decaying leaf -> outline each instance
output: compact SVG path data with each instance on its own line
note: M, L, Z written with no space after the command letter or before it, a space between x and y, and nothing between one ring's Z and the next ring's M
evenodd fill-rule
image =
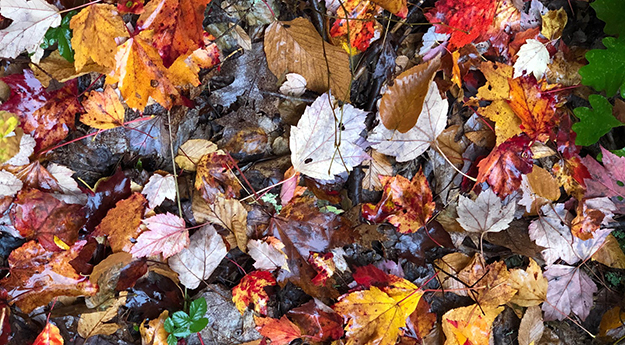
M538 343L542 336L545 327L543 321L542 313L541 309L537 306L532 306L527 309L521 321L519 328L519 335L518 337L519 345L529 345Z
M175 159L176 164L181 168L190 171L196 171L196 166L203 156L214 152L219 151L216 144L204 139L192 139L187 141L178 149L178 153Z
M248 306L253 303L255 312L263 316L267 316L267 305L269 300L269 296L265 288L271 286L276 285L276 280L270 272L266 271L254 271L244 276L239 284L232 289L232 298L237 308L241 313L243 315Z
M248 240L247 227L247 220L248 212L240 201L236 199L228 199L221 197L217 197L213 203L207 203L202 199L195 198L193 205L193 211L196 221L201 222L209 222L222 227L231 233L225 239L232 245L236 245L242 252L247 252L247 244Z
M168 258L178 253L189 245L189 234L185 227L185 223L183 219L170 213L158 214L142 221L148 229L139 236L129 252L135 257L141 257L162 254L164 258Z
M115 332L119 327L119 325L115 323L108 323L111 319L117 315L119 307L125 305L127 293L126 291L122 291L117 299L115 299L114 303L105 310L88 313L82 313L78 322L78 334L85 339L98 334L109 335Z
M393 168L386 155L382 154L375 150L370 150L369 153L371 159L366 160L362 163L365 176L362 181L362 187L366 189L378 191L382 190L384 186L379 176L392 176L393 172Z
M142 344L161 345L167 345L168 343L167 338L169 334L164 327L165 321L169 316L169 310L164 310L157 318L148 322L148 327L145 326L145 321L141 323L139 329L141 336Z
M467 294L476 301L482 308L495 308L510 301L517 291L511 286L510 279L510 273L503 261L498 261L487 265L484 258L480 254L476 254L468 265L458 273L458 278L469 286L472 286L471 292Z
M133 242L141 232L140 226L146 206L147 201L140 193L135 193L127 199L117 202L114 208L110 209L106 215L102 220L93 233L93 236L107 236L107 240L113 251L114 252L130 252L133 246Z

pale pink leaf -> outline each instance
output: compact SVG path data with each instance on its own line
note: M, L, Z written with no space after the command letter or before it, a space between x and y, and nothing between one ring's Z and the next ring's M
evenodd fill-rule
M178 253L189 244L189 237L188 232L185 227L185 223L183 219L170 213L165 214L158 214L142 221L148 229L139 236L136 243L131 249L131 254L135 257L142 257L155 255L162 253L163 257L167 258Z
M166 198L174 202L176 198L176 182L174 176L170 174L163 176L159 174L154 174L149 180L144 187L142 194L144 194L149 202L149 207L152 209L160 205Z
M554 265L548 266L544 274L548 281L547 300L543 305L544 317L545 321L559 320L563 320L572 312L576 314L581 320L585 320L588 315L593 304L593 295L597 290L595 283L591 280L589 276L578 267L562 265Z
M288 270L287 255L281 250L284 248L284 244L275 237L270 237L264 241L262 240L250 240L247 245L248 253L255 261L254 266L256 269L272 271L277 268L283 268Z

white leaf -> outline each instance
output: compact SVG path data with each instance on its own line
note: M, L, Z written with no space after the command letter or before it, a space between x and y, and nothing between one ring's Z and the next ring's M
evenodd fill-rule
M10 172L4 170L0 170L0 197L13 196L22 189L23 184L21 180L20 180Z
M181 283L190 289L194 289L198 287L201 281L210 277L227 253L225 244L212 225L206 225L199 230L190 237L190 244L188 248L184 248L181 252L169 258L168 262L171 269L178 273Z
M467 197L460 196L457 209L458 216L457 220L464 230L471 232L498 232L507 229L510 222L514 219L514 215L516 208L516 204L514 201L503 207L501 199L490 189L481 192L475 201Z
M290 148L292 153L291 160L295 170L310 177L321 180L334 180L334 176L349 171L355 166L360 164L367 156L366 152L356 143L361 139L360 134L365 128L364 121L367 113L346 103L342 108L336 107L334 98L325 93L316 99L312 105L307 107L297 126L291 126Z
M282 94L292 96L299 97L305 92L307 83L306 79L302 75L295 73L287 73L286 76L286 80L281 86L279 90Z
M254 265L255 269L272 271L277 268L282 268L288 271L287 256L282 250L284 248L284 244L275 237L269 237L267 241L257 240L250 240L247 245L248 253L255 261Z
M405 133L401 133L395 130L389 130L381 123L377 125L369 135L368 141L374 143L373 148L382 153L396 157L397 161L402 162L409 161L418 157L429 148L430 143L434 142L440 133L444 130L447 123L447 118L448 102L441 97L436 83L432 82L428 90L423 106L423 108L414 127Z
M59 165L55 163L50 163L45 169L56 179L63 194L54 193L54 197L69 204L76 204L85 205L88 199L87 194L83 193L78 186L77 182L71 177L75 172L65 166Z
M436 26L431 26L426 33L422 36L422 45L418 53L419 56L423 56L425 55L437 46L447 41L451 34L441 33L436 33Z
M29 134L23 134L20 140L20 149L18 153L9 160L4 163L8 165L19 166L29 164L29 157L33 154L36 143L35 139Z
M130 251L133 257L143 257L155 255L162 253L163 257L167 258L179 252L189 244L189 237L188 232L185 227L185 223L183 219L170 213L158 214L142 221L148 229L139 235L136 242Z
M31 61L38 63L43 54L43 50L40 46L47 30L51 27L58 27L61 23L61 16L58 12L57 8L43 0L0 0L0 14L5 17L14 20L7 28L0 30L0 56L6 58L15 58L23 52L34 53Z
M573 239L568 223L570 220L570 215L568 211L564 209L564 204L556 204L554 205L548 204L541 207L542 215L531 223L529 227L529 236L536 244L545 248L542 252L543 257L547 265L550 265L560 258L569 264L573 264L579 260L572 247Z
M529 345L538 343L542 336L545 327L544 326L542 314L540 307L536 306L532 306L527 309L521 321L519 328L518 339L519 345Z
M593 294L597 291L597 287L589 276L577 267L562 265L552 265L547 267L544 276L548 279L547 302L543 304L544 317L545 321L562 320L566 318L571 311L578 315L582 321L587 317L593 304Z
M166 198L174 202L176 198L176 190L175 179L172 174L168 174L165 176L158 174L154 174L145 185L142 192L146 197L149 202L149 207L152 209L161 205Z
M513 78L528 74L533 74L537 79L541 79L545 72L550 59L548 50L540 41L533 39L528 39L525 44L521 46L517 54L517 60L514 65L514 73Z

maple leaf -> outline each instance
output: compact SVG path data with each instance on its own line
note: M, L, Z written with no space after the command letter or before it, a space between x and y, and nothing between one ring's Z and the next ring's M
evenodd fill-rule
M469 306L453 309L443 314L442 323L443 330L447 338L445 345L489 344L489 340L491 333L491 327L494 320L504 309L504 307L492 308L479 308L477 304Z
M4 170L0 170L0 197L9 196L13 196L17 193L22 189L23 183L14 175L9 172Z
M30 241L11 252L8 259L10 275L0 280L0 285L4 287L12 299L11 303L17 305L24 313L29 313L36 308L48 303L57 296L85 296L94 295L97 291L97 287L90 282L88 278L76 272L70 262L77 258L86 241L78 241L68 250L60 252L47 251L43 246L35 241Z
M501 200L490 188L489 190L482 191L474 201L467 197L460 195L457 210L458 216L457 220L465 231L484 233L488 231L493 232L498 232L507 229L508 225L514 218L514 214L516 210L516 202L510 202L503 208Z
M176 183L175 178L171 173L164 176L156 173L150 177L150 178L142 190L142 194L144 194L149 202L149 207L152 209L161 205L164 200L168 199L172 201L176 201Z
M533 76L525 76L515 79L509 79L510 91L509 105L521 120L521 129L531 137L543 142L552 136L552 128L560 122L555 110L556 103L556 99L552 94L544 92Z
M543 274L548 280L547 301L542 306L545 321L558 320L563 320L569 315L572 310L583 322L588 315L593 304L593 294L597 291L597 287L590 277L578 267L562 265L549 265Z
M108 129L122 126L124 122L125 110L117 94L113 89L113 88L107 85L103 92L91 91L82 103L83 106L87 113L80 116L80 121L87 125L97 129Z
M64 345L64 340L60 334L59 328L54 324L48 321L44 328L34 341L32 345Z
M440 60L437 58L413 67L403 72L394 80L394 84L383 94L379 104L380 120L388 130L396 130L401 133L405 133L415 126L419 117L422 112L425 99L428 94L428 90L436 72L440 67Z
M488 182L494 192L498 194L502 198L510 194L518 189L521 183L521 174L526 174L531 172L533 167L532 154L530 147L530 138L524 135L518 135L507 140L495 148L487 157L480 161L477 165L479 169L477 179L477 183Z
M128 198L117 202L114 208L110 209L92 234L92 236L106 236L109 244L114 253L122 251L131 252L133 245L133 240L137 238L141 231L140 227L147 201L140 193L134 193Z
M537 40L533 39L528 39L524 45L522 45L517 53L517 59L514 65L514 73L513 78L516 78L525 75L533 74L536 79L541 79L547 69L547 65L550 59L548 51L544 44Z
M265 31L264 49L266 54L269 68L274 75L279 76L288 73L297 73L301 75L307 80L309 89L315 92L322 93L330 90L332 94L340 100L349 101L351 75L348 54L340 48L324 42L310 21L304 18L297 18L288 22L280 22L276 21L269 25Z
M212 0L156 0L148 2L137 22L137 26L139 30L154 30L153 45L157 48L159 53L163 60L165 67L170 67L179 56L187 55L191 52L199 48L203 47L203 23L205 9L207 5Z
M176 59L172 65L168 69L169 77L173 84L184 88L189 85L198 86L201 84L198 74L201 69L208 69L217 65L220 61L219 57L220 55L219 49L216 44L210 42L207 37L204 41L208 41L205 48L198 48L189 55L182 55ZM214 39L211 35L210 37Z
M498 261L491 264L487 265L482 255L476 254L465 268L458 273L458 278L473 289L469 296L473 298L481 307L488 308L494 308L510 301L517 291L510 285L510 273L503 261Z
M497 6L497 1L491 0L476 2L469 0L444 0L442 1L437 1L434 9L424 13L426 17L436 28L436 32L441 33L447 33L451 34L449 42L449 50L454 50L472 42L485 32L486 32L493 22L494 17Z
M140 257L156 255L162 252L163 258L168 258L178 253L184 248L189 245L189 234L185 227L185 223L183 219L170 213L158 214L142 221L148 230L140 234L130 252L135 257Z
M509 282L511 287L517 290L517 293L512 297L511 302L524 307L537 306L545 301L547 292L548 282L544 276L542 270L538 264L531 258L529 260L529 264L526 270L520 269L514 269L510 270L510 277Z
M275 237L270 236L264 240L250 240L247 245L249 255L255 260L254 265L255 269L271 271L277 268L282 268L288 271L287 256L283 250L284 244Z
M189 289L193 289L197 288L202 280L208 279L220 263L227 253L225 244L212 225L206 225L200 229L190 237L190 245L182 250L177 254L168 259L168 263L172 270L179 274L180 282Z
M322 342L322 341L335 340L342 338L344 334L342 318L330 308L316 299L308 302L296 308L289 310L287 314L300 329L304 335L311 338L311 340Z
M579 259L572 250L573 237L567 223L571 217L570 213L564 209L564 204L548 205L541 206L542 216L538 219L533 221L529 227L529 237L539 245L545 248L542 252L543 257L548 266L554 263L557 259L561 259L570 264L576 263Z
M359 165L367 156L363 148L358 145L360 134L365 128L365 122L366 112L353 107L349 103L337 108L334 98L325 93L316 99L314 103L307 107L296 127L291 125L290 148L292 153L291 160L295 170L310 177L322 180L334 180L335 176L349 171L355 166Z
M196 166L197 171L195 183L195 188L201 191L203 198L210 202L214 202L219 197L224 197L228 199L238 197L240 192L241 186L237 178L232 171L231 166L236 163L221 151L215 151L201 157Z
M254 310L259 314L263 316L267 316L267 305L269 301L269 296L265 288L266 287L276 285L276 280L270 272L266 271L255 271L245 275L237 286L232 289L232 299L242 316L250 303L254 303Z
M593 87L597 91L605 91L608 97L612 97L620 90L621 97L625 99L625 35L618 38L610 37L604 38L602 42L606 49L594 49L587 52L585 56L589 63L579 69L579 73L582 77L582 84Z
M378 204L363 204L362 209L363 217L374 222L381 222L385 220L396 226L398 231L402 233L414 233L424 226L433 213L436 205L433 201L432 194L425 176L420 169L415 175L411 181L400 175L389 177L385 176L381 177L384 187L382 198Z
M217 197L213 203L207 203L201 198L195 197L192 206L192 210L196 221L203 222L207 221L220 226L229 231L229 235L226 237L226 241L232 245L237 247L245 253L247 249L248 236L247 231L247 220L248 212L240 201L236 199L228 199L221 197Z
M116 38L125 38L130 36L122 18L116 10L115 6L108 4L92 4L82 10L71 19L70 26L73 32L72 41L72 46L75 51L75 71L82 71L89 62L91 60L109 70L113 70L116 66L115 55L117 47Z
M612 128L624 126L625 124L620 121L613 116L613 108L609 101L603 96L595 94L590 94L588 99L592 108L582 107L578 107L573 110L575 115L580 121L574 124L572 128L577 134L575 141L575 145L588 146L594 144L604 135L608 133Z
M616 155L602 147L601 149L603 166L590 156L582 157L581 162L587 167L590 176L584 179L587 189L586 198L607 196L611 198L615 197L620 199L625 197L625 158Z
M336 304L332 308L346 321L345 334L349 344L368 344L391 345L395 343L400 333L400 328L406 326L406 318L415 310L422 295L416 286L405 279L402 279L382 289L372 286L369 290L357 291L341 296Z
M416 158L428 149L431 144L436 143L436 139L443 131L447 123L447 118L448 102L442 99L436 82L431 82L428 89L421 112L414 127L405 133L387 129L383 124L378 124L368 136L368 141L373 143L372 147L382 153L396 157L398 162L405 162Z
M308 258L308 261L311 266L318 274L310 281L315 285L324 286L329 278L333 276L336 270L336 266L333 260L334 256L332 252L324 254L316 252L311 252Z
M24 51L33 54L31 60L37 64L43 56L44 51L40 46L48 29L52 27L56 27L60 25L62 20L58 9L54 6L42 0L2 0L0 3L0 13L3 17L12 19L12 23L7 28L0 30L0 56L5 58L14 59Z
M123 290L120 294L106 310L92 312L90 313L82 313L78 322L77 330L80 336L85 339L98 334L109 335L114 333L120 327L115 323L107 323L116 316L117 316L119 307L125 305L127 292Z
M270 339L272 344L279 345L288 345L294 340L300 338L302 335L301 330L284 315L279 319L264 317L260 317L254 316L254 320L256 324L257 329L260 334Z
M74 244L78 237L78 232L85 222L84 214L81 211L81 206L75 204L69 205L57 199L51 194L45 193L35 189L25 189L19 192L9 213L9 215L15 229L19 231L20 235L28 239L36 238L44 249L51 251L61 251L55 240L57 239L70 246Z
M129 39L125 43L118 47L115 57L116 65L113 75L107 76L107 83L111 84L117 82L121 94L130 108L143 110L147 104L149 98L151 97L162 106L169 109L178 102L179 94L177 90L170 80L169 76L157 51L150 43L151 37L153 33L149 30L144 30L137 35Z

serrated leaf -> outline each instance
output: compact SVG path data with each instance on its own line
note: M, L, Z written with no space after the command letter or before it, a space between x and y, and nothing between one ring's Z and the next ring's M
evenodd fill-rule
M87 113L80 116L80 121L87 125L97 129L108 129L117 127L123 125L125 113L125 110L116 92L111 86L107 85L103 92L91 91L82 103Z
M172 201L176 201L176 182L174 177L171 173L164 176L157 173L155 173L148 181L144 187L142 194L144 194L149 202L149 207L152 209L160 205L166 198Z
M510 222L514 219L514 215L516 208L516 202L510 202L503 208L501 200L491 189L489 189L480 193L476 200L472 200L468 197L460 196L457 207L458 216L457 220L466 231L482 233L485 232L498 232L507 229Z
M169 318L167 318L164 323L164 329L169 333L173 333L175 326L174 322L171 317Z
M612 97L620 90L621 97L625 98L625 35L617 39L612 37L607 37L603 39L603 43L607 49L594 49L586 53L586 59L589 61L588 65L581 67L579 73L582 77L582 84L593 87L597 91L605 91L608 97Z
M517 59L514 65L514 72L513 79L523 75L533 74L538 79L542 78L547 68L547 65L550 59L549 53L544 44L537 40L533 39L528 39L524 45L522 45L517 53Z
M135 244L130 251L134 257L141 257L162 254L164 258L168 258L178 253L183 249L187 247L189 243L189 234L185 227L185 223L183 219L170 213L158 214L142 221L149 230L143 232L137 239Z
M597 287L590 277L578 267L562 265L551 265L545 270L544 275L548 279L547 302L543 304L544 317L545 321L558 320L564 320L572 311L583 321L588 315L593 304L593 294L597 291Z
M48 29L44 38L44 41L41 46L44 49L49 48L55 44L57 44L59 54L69 62L74 62L74 53L71 44L72 33L69 26L71 18L78 12L75 11L71 11L63 18L60 26Z
M580 107L574 109L574 113L580 120L580 122L573 124L572 128L577 134L575 145L588 146L597 142L601 137L609 132L613 128L625 125L614 117L612 113L612 106L608 100L601 95L591 94L588 98L592 108Z
M192 320L191 318L186 312L182 311L177 311L171 315L171 319L172 319L176 328L186 328L191 324Z
M189 310L189 315L192 321L198 321L202 319L205 315L207 311L207 303L205 299L206 298L198 298L190 303Z
M625 18L625 7L621 0L597 0L589 4L595 11L598 18L605 22L604 32L609 35L621 36L625 36L625 21L622 20Z

